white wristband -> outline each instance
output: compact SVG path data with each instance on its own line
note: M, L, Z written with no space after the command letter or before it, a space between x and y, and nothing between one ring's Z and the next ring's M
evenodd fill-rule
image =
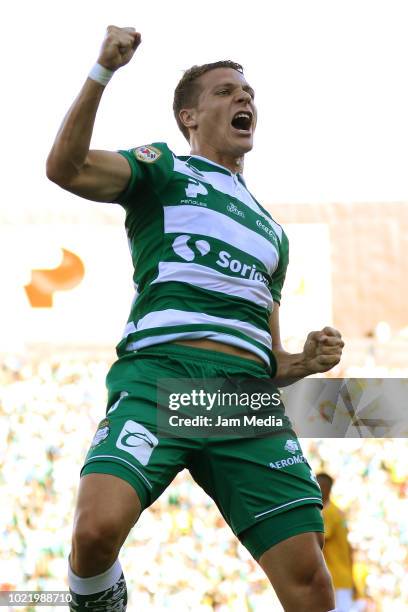
M88 76L93 80L99 83L104 86L106 86L115 72L104 67L98 63L96 63L91 70Z

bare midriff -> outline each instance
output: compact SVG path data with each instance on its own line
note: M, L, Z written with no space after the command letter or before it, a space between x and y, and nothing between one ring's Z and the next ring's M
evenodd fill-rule
M173 343L183 345L199 348L216 351L244 358L253 360L261 364L264 364L264 361L258 356L251 352L244 349L223 343L217 342L211 340L203 339L199 339L195 340L180 340Z

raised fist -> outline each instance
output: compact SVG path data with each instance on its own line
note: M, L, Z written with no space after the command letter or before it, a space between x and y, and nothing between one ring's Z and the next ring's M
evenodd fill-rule
M106 68L114 71L125 65L130 61L141 42L141 34L131 27L121 28L111 25L108 26L106 35L102 45L98 59L98 63Z
M319 331L314 331L309 333L304 346L303 355L305 366L312 373L326 372L339 363L344 345L340 332L333 328L328 326Z

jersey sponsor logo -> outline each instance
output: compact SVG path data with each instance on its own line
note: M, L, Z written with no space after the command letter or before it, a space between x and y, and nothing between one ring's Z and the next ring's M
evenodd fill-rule
M180 204L191 205L199 206L204 207L208 207L207 203L204 202L200 202L196 200L188 199L184 199L180 201Z
M162 154L160 150L155 147L151 146L141 146L133 150L135 157L140 161L148 163L152 163L158 160Z
M155 435L142 425L136 421L128 420L124 425L116 441L116 447L130 454L143 465L147 465L154 449L157 445L159 441Z
M299 446L296 441L289 439L288 439L285 444L284 449L293 454L299 451Z
M227 206L227 210L232 213L242 218L245 218L245 214L243 211L239 210L235 204L231 203L228 205Z
M191 262L196 258L196 254L191 247L187 244L191 237L190 235L179 235L173 242L172 247L175 253L180 257L186 261ZM203 240L197 240L194 244L197 249L203 256L210 252L210 245L207 241Z
M260 220L258 219L256 222L257 227L258 227L264 231L272 240L277 245L277 241L276 236L274 230L270 227L266 225Z
M307 463L306 459L303 454L298 454L291 457L284 458L274 462L270 462L269 465L272 469L281 469L289 467L296 464Z
M197 198L198 193L199 194L204 195L208 195L208 191L206 187L201 183L197 181L194 179L189 179L189 181L188 185L185 190L187 198Z
M103 442L108 436L110 432L109 421L109 419L105 419L100 422L100 423L91 444L91 448L94 448Z
M268 280L261 272L257 271L255 264L249 265L237 259L232 258L232 256L227 250L221 250L218 254L218 258L215 262L217 266L224 269L228 269L232 272L250 280L256 280L268 285ZM191 235L180 235L175 238L172 245L174 252L181 258L189 262L193 262L196 258L197 254L187 242L191 239ZM204 240L197 240L192 244L202 256L207 255L211 249L210 244Z
M232 259L232 255L226 250L221 250L218 255L218 259L216 260L216 264L222 268L228 268L230 271L250 280L256 280L268 284L267 278L260 272L256 270L256 266L254 264L250 265L244 263L237 259Z

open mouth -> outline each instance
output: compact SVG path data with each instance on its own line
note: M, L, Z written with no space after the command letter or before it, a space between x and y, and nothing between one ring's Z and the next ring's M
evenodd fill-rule
M234 116L231 122L232 127L242 132L249 132L251 128L252 124L252 113L248 111L238 111Z

